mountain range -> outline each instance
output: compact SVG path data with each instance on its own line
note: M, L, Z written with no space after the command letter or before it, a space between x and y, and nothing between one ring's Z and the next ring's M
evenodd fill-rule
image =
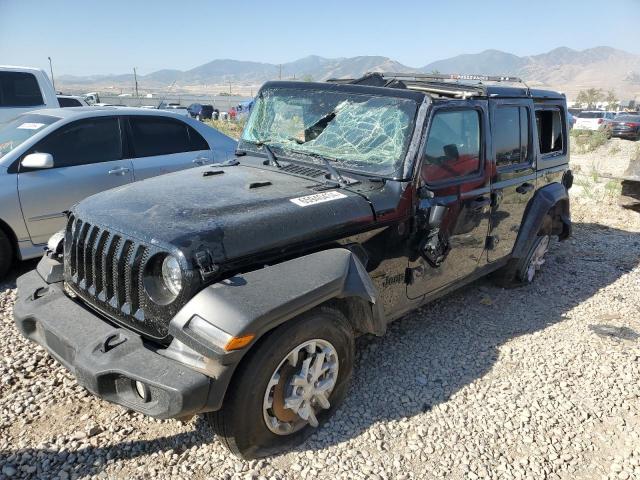
M268 80L293 78L320 81L330 78L356 78L367 72L403 72L427 73L435 71L445 73L468 73L490 75L516 75L522 77L532 86L551 88L565 92L570 97L575 96L579 90L589 88L613 89L621 99L633 98L640 95L640 55L603 46L580 50L561 47L538 55L520 56L497 50L486 50L479 53L465 54L433 62L421 67L411 67L384 56L361 56L345 58L329 58L313 55L279 65L266 63L228 59L217 59L189 70L163 69L137 78L140 88L151 91L170 88L187 91L206 90L228 84L257 86ZM64 76L56 78L56 82L68 88L84 88L94 87L131 89L133 74L118 75Z

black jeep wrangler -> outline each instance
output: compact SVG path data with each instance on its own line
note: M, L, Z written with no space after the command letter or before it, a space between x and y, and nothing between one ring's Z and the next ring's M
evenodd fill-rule
M246 458L271 454L300 442L331 415L346 395L354 361L354 337L363 334L382 335L389 321L490 272L505 286L531 282L543 263L552 235L564 239L570 236L568 146L565 97L555 92L503 86L494 82L518 80L505 77L369 74L361 78L323 83L269 82L262 87L240 141L235 160L158 177L99 194L82 201L69 212L66 230L53 236L38 269L19 278L15 320L22 334L43 346L76 376L79 383L100 397L157 418L186 418L203 413L230 450Z

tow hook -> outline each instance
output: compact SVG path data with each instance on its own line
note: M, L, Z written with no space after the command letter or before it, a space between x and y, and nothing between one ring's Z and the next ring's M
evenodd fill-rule
M100 346L100 350L102 353L106 353L118 346L126 342L127 338L119 333L114 333L108 335L103 341Z

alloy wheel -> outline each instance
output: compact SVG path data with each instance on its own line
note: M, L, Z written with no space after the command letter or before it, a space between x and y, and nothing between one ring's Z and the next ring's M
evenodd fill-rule
M263 414L266 425L271 432L280 435L287 435L298 431L308 425L315 427L319 425L317 415L322 411L330 408L329 398L337 382L339 365L338 355L334 346L325 340L319 339L314 339L305 342L294 348L280 363L272 375L265 392L263 403Z

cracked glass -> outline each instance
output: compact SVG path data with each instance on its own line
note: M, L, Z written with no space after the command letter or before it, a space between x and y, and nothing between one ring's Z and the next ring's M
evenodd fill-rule
M273 148L280 149L280 153L295 159L315 161L311 155L319 155L335 162L335 166L384 176L398 174L409 144L417 108L416 102L409 99L348 93L337 91L303 89L271 88L263 91L257 100L242 136L243 148L250 149L257 143L267 143Z

